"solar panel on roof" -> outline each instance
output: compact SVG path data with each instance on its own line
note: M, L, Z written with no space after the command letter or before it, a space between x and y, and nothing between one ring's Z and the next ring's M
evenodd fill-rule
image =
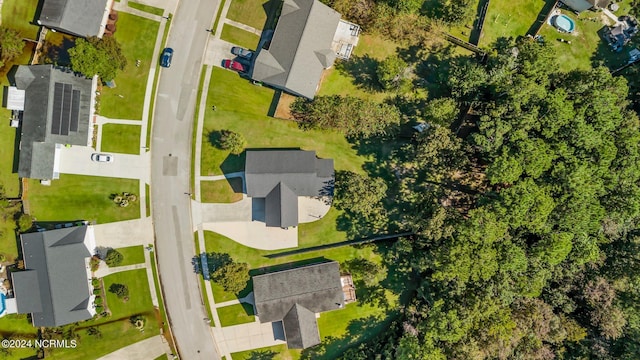
M80 98L81 94L79 90L73 90L73 86L71 84L57 83L54 84L54 96L53 103L52 124L51 133L59 135L68 135L70 131L78 131L79 116Z
M72 89L72 85L68 84L64 84L63 96L62 113L61 131L60 134L63 135L68 135L69 131L71 115L71 105Z
M79 115L80 95L80 91L78 90L73 90L72 99L71 118L70 127L70 131L77 132L78 130Z
M54 87L53 110L52 117L52 121L51 134L60 134L61 119L62 115L63 92L64 84L55 82Z

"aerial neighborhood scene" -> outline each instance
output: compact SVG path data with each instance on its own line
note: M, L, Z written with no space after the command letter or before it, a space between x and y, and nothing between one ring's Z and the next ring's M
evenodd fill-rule
M0 0L0 337L0 359L122 360L195 359L253 360L640 359L640 0Z

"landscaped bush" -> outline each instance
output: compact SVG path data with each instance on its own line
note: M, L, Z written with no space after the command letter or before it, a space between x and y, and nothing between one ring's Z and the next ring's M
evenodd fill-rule
M97 256L93 256L90 261L90 268L92 272L98 271L100 260ZM97 282L97 279L96 280Z
M132 203L136 202L138 198L136 194L125 192L117 194L112 194L111 197L114 203L121 207L126 207L130 205Z
M243 290L246 286L250 278L248 268L248 264L231 262L213 272L212 279L223 287L225 291L236 294Z
M101 293L101 289L97 288L93 290L93 294L96 295L100 295Z
M103 315L104 309L105 308L101 305L97 305L95 306L96 314L100 314L101 316L105 316Z
M110 267L114 267L119 265L122 261L124 257L121 253L114 249L109 249L106 255L104 260L106 264Z
M136 327L137 329L142 331L146 322L146 320L144 316L140 315L135 315L130 318L130 323Z
M114 294L119 298L121 299L128 300L129 291L127 285L114 283L109 288L109 292L113 293Z
M100 282L99 279L94 277L93 279L92 277L91 283L94 288L98 288L100 286Z
M220 130L220 139L219 144L221 149L226 150L230 150L231 153L238 155L243 151L246 146L246 140L241 134L228 130Z
M99 306L103 305L104 301L102 297L98 296L97 295L94 301L94 304L97 306Z

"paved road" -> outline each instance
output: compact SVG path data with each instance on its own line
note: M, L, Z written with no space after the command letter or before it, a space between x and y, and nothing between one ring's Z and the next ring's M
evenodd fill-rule
M173 18L167 45L175 50L171 68L161 70L153 122L151 150L151 164L152 204L159 270L169 319L181 359L220 359L213 341L210 326L203 320L207 315L201 300L198 277L192 271L191 259L195 254L194 240L190 217L190 197L184 193L190 192L190 155L195 103L199 76L202 66L201 61L210 33L204 31L212 25L219 0L191 0L180 2Z

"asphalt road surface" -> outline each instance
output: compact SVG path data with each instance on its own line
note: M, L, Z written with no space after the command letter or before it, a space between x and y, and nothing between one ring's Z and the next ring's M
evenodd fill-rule
M210 33L206 31L212 24L218 0L189 0L180 2L172 22L167 44L174 50L171 68L162 68L154 113L151 152L151 195L159 271L166 307L181 359L220 359L213 342L209 325L205 321L207 314L201 300L198 280L190 260L195 254L194 237L191 225L190 202L190 172L191 142L199 74L202 67L201 59Z

